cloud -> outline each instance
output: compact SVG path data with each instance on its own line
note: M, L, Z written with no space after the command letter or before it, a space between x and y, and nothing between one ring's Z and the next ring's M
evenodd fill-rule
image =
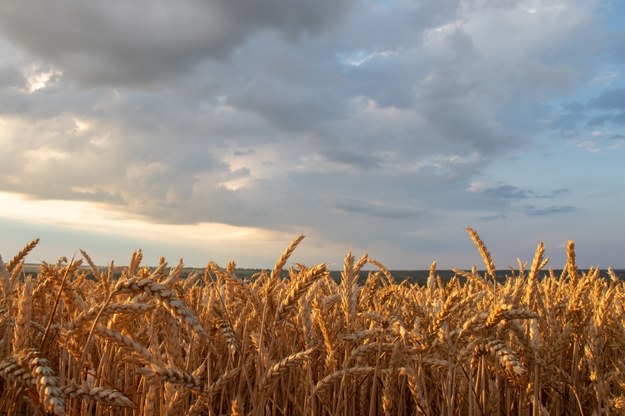
M13 87L20 86L24 84L25 80L22 74L14 67L6 65L0 67L0 88L7 87Z
M526 205L524 208L525 213L529 216L542 216L574 212L575 208L571 206L558 206L538 207L531 205Z
M496 214L483 216L480 216L479 219L483 221L491 221L502 220L507 218L509 217L505 214L501 213L500 214Z
M4 52L0 58L0 143L0 190L21 193L35 199L89 200L109 210L155 222L182 224L209 222L283 230L312 230L340 241L406 242L415 237L412 230L454 226L489 214L508 215L517 203L536 204L522 212L531 216L569 206L556 201L565 191L540 191L530 183L520 186L484 180L482 175L499 162L535 148L546 123L561 130L577 130L593 111L617 108L619 90L607 90L592 102L568 97L559 114L541 112L547 103L571 93L579 83L588 80L601 53L591 5L555 2L511 1L366 2L327 0L304 0L139 2L130 7L124 2L89 3L66 0L58 2L8 0L0 6L0 35ZM553 198L553 207L539 208L541 198ZM458 200L466 201L466 213L458 208ZM484 184L467 191L469 182Z
M498 185L500 186L485 189L483 192L485 194L489 197L494 199L505 200L521 200L529 198L535 193L533 191L521 189L511 185Z
M381 160L381 158L366 153L349 150L333 149L324 149L321 153L327 161L334 162L341 165L345 165L355 167L359 169L374 169L378 167Z
M548 122L551 128L557 131L571 143L576 144L593 139L596 143L597 136L592 133L597 129L608 128L619 128L625 125L625 93L625 89L619 88L605 88L593 97L587 99L585 103L578 101L565 102L562 107L562 111L556 111L550 118Z
M130 6L121 0L98 4L88 4L73 0L64 0L53 4L39 0L31 0L24 2L10 0L3 3L0 15L0 30L9 39L32 54L52 62L66 75L76 81L98 85L143 85L164 80L210 58L222 59L229 55L252 35L266 29L278 32L289 38L317 32L336 24L351 6L353 2L349 0L330 1L324 0L314 2L274 0L233 2L218 0L208 2L185 0L173 4L165 1L139 1Z
M625 62L625 36L623 33L613 34L617 38L608 49L610 56L614 61L619 62Z
M484 196L476 208L488 210L489 214L479 216L480 220L490 221L508 218L509 214L519 213L525 216L535 217L539 216L572 212L576 208L572 206L543 206L527 203L531 201L539 204L541 200L562 200L571 190L567 188L561 188L545 191L538 191L519 187L504 183L489 187L482 183L478 186L474 184L470 184L468 189L473 195L473 199ZM519 204L525 202L524 206Z
M625 108L625 88L611 88L605 90L598 96L590 101L589 105L596 108L603 109L620 109Z
M574 101L567 102L564 107L566 109L572 112L576 113L581 112L586 109L586 105L583 103L579 101L574 100Z
M360 214L376 218L403 219L422 215L423 213L416 209L409 207L392 206L386 203L371 201L345 200L339 200L334 202L333 206L338 209L349 213Z
M539 197L544 198L556 198L566 194L570 193L571 190L567 188L558 188L560 189L555 189L548 192L539 196Z
M475 192L481 192L490 198L502 201L518 201L533 198L555 198L569 192L571 190L564 188L556 189L545 192L539 192L532 190L520 188L509 184L502 184L492 187L487 187L483 186L478 188L474 187L470 188Z

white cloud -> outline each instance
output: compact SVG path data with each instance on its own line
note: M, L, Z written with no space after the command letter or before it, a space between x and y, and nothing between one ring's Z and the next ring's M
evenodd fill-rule
M425 30L423 34L424 44L426 47L430 47L434 48L444 46L451 36L453 36L456 31L462 30L465 23L465 19L457 19L457 20L447 23L431 29Z
M390 58L400 53L400 50L376 50L372 51L366 50L358 50L358 51L347 53L339 53L337 54L340 64L353 67L359 67L367 63L372 60L379 59L385 59Z
M26 85L25 89L29 94L45 88L52 84L57 83L63 72L54 68L42 69L35 65L34 65L24 71L23 75L26 80Z
M470 186L467 188L470 192L479 192L483 191L486 187L486 184L483 182L472 182L468 185Z

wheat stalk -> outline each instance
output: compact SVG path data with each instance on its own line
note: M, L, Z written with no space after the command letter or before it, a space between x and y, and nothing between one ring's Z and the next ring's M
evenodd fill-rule
M14 331L12 353L17 354L24 349L29 348L30 334L29 336L32 318L32 305L33 299L32 295L33 289L32 281L30 277L25 280L19 300L18 308Z

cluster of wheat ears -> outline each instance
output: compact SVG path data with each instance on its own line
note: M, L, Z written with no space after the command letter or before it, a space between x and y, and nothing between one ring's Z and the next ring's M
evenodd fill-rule
M85 252L80 251L85 262L62 258L55 264L42 263L36 277L23 273L24 258L38 241L31 242L6 265L0 258L2 300L0 310L0 414L113 415L415 415L508 415L617 414L625 412L625 287L611 270L603 277L596 268L583 273L576 269L574 243L569 241L567 265L560 276L546 268L543 244L539 244L529 270L519 260L519 270L511 270L505 281L497 280L491 256L476 232L467 229L485 262L485 273L455 271L456 277L443 284L433 262L427 284L397 283L383 265L365 255L357 259L348 253L339 283L332 279L324 263L311 267L295 264L284 278L282 271L303 235L293 241L272 269L245 280L238 278L232 261L224 269L211 261L203 272L181 278L182 262L168 269L163 258L157 267L143 267L141 250L134 253L128 266L99 269ZM374 265L365 281L358 281L362 267Z

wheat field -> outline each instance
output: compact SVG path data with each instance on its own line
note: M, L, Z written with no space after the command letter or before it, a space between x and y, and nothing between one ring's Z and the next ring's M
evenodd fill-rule
M585 415L624 414L625 408L625 287L611 269L602 275L597 268L582 273L576 266L574 242L568 242L566 269L558 276L547 267L543 244L539 244L530 267L520 262L504 281L495 279L495 264L482 240L471 228L467 230L483 259L486 272L455 270L455 277L443 284L433 262L427 284L398 283L382 264L366 255L345 257L340 281L333 280L325 264L310 266L295 264L284 278L282 270L304 236L297 237L280 256L273 269L244 280L237 277L233 261L222 267L211 261L203 272L181 278L182 262L169 268L163 258L157 267L142 267L142 251L134 252L128 266L98 268L83 250L79 259L60 259L54 264L42 263L36 276L24 273L24 259L39 241L32 241L8 263L1 261L0 344L0 413L18 415L449 415ZM364 266L372 269L363 283L357 280Z

